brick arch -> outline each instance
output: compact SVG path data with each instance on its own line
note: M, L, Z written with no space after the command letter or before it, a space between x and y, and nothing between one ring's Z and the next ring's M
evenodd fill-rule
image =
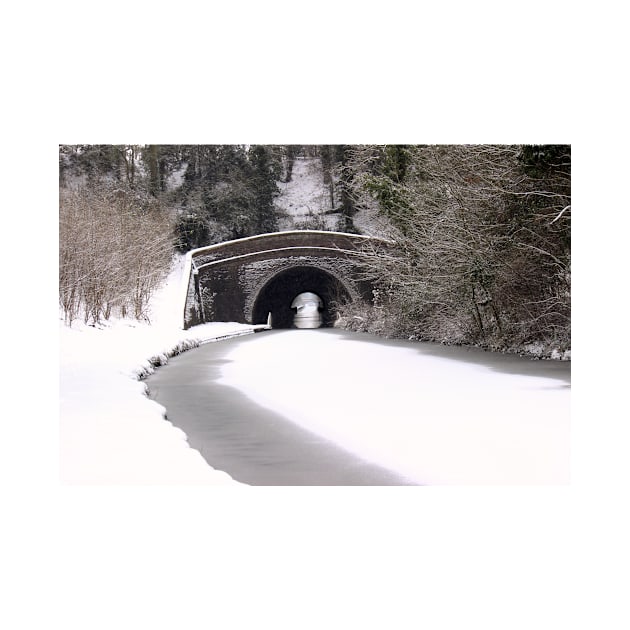
M296 263L276 272L261 282L252 293L250 302L246 310L246 318L254 324L265 323L270 312L272 316L273 326L277 328L291 327L293 319L291 304L297 295L307 292L316 293L323 301L322 319L324 327L332 325L336 316L336 307L339 303L360 298L360 292L351 280L342 276L324 264L304 264Z

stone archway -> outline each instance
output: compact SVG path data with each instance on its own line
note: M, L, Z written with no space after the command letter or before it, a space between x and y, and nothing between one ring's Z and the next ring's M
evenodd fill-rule
M266 324L269 311L275 313L277 325L288 326L290 303L298 293L310 291L319 294L326 304L325 325L331 325L336 315L334 304L346 299L372 301L373 283L361 257L362 248L368 244L375 247L382 247L385 242L370 237L340 233L302 230L259 235L191 250L187 257L188 282L184 302L184 328L210 321L231 321L252 324Z
M318 267L305 265L291 267L276 274L265 283L257 293L252 307L251 322L255 324L267 323L268 313L272 313L273 328L289 328L293 326L293 319L294 313L290 306L295 298L299 293L309 292L316 293L323 301L322 316L322 326L331 326L336 318L336 305L353 297L354 291L341 280L330 272Z

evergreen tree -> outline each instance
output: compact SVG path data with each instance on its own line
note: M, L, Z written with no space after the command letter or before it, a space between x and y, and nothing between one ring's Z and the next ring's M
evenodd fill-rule
M292 178L292 173L295 159L299 154L301 150L301 145L285 145L284 149L286 156L286 173L284 181L288 183Z
M162 189L160 166L159 162L160 156L160 147L157 145L147 145L143 151L142 155L147 168L148 176L148 192L155 197L158 196Z
M250 148L249 157L251 168L251 184L253 195L253 210L255 218L255 229L257 233L271 232L277 230L278 225L273 202L275 197L279 192L276 183L280 176L280 170L281 166L278 161L273 159L269 148L262 145L256 145Z
M347 145L336 145L334 148L333 157L335 162L338 175L338 180L336 185L337 195L340 200L341 207L340 227L341 231L352 233L358 232L353 222L353 218L356 213L356 209L353 202L352 191L355 185L353 181L354 173L352 169L347 167L349 161L351 156L351 148Z

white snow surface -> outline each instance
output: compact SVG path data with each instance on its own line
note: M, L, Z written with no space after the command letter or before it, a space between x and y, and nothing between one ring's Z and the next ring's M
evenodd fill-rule
M419 484L565 484L569 482L569 436L570 389L560 380L502 373L477 364L451 360L414 350L346 339L319 331L300 330L257 336L255 343L240 344L226 357L230 362L223 365L221 382L239 389L259 404L270 408L311 431L331 440L364 459L398 472Z
M569 388L553 379L505 374L474 364L448 360L416 351L345 339L320 331L299 330L257 335L255 343L238 344L227 358L232 361L223 367L222 382L239 389L259 404L332 441L363 458L395 471L420 484L565 484L569 476ZM147 397L144 383L139 378L180 350L223 337L250 333L254 327L236 323L210 323L185 331L181 329L182 290L187 260L182 256L151 305L151 324L130 320L114 320L96 328L75 322L70 328L60 321L60 473L63 484L237 484L227 473L213 469L188 443L184 433L164 419L164 408Z
M277 181L276 184L281 193L273 202L278 211L284 215L279 221L279 230L284 231L293 230L296 226L305 221L319 223L316 229L338 230L340 213L325 214L332 210L329 187L324 183L321 162L318 158L297 157L294 162L291 180L287 182ZM383 218L379 216L377 201L357 208L352 221L362 235L381 237L388 234L391 228ZM339 206L341 202L336 197L334 205Z
M297 157L294 161L291 180L287 182L276 182L280 192L279 196L274 200L274 204L279 211L286 214L286 218L280 220L280 229L284 231L294 229L297 223L314 218L325 223L329 229L335 229L338 221L338 215L325 215L324 212L332 209L329 190L324 184L321 163L318 159Z
M146 397L146 388L139 375L152 372L154 363L165 363L174 352L222 337L250 333L254 327L237 323L215 323L198 326L186 331L181 329L183 303L181 299L185 260L182 256L176 263L162 290L151 300L151 324L119 319L94 328L74 321L70 328L60 321L60 478L64 484L170 484L175 483L220 485L237 483L227 473L215 470L208 465L199 452L190 447L183 432L164 419L164 407Z

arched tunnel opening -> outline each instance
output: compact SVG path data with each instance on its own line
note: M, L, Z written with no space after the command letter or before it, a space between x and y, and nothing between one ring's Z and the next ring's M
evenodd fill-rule
M253 307L252 320L254 324L266 323L270 312L272 316L272 328L294 328L295 309L290 308L294 299L300 294L307 292L313 293L320 297L323 304L321 308L322 326L327 327L332 326L336 318L336 305L350 299L350 295L340 280L331 274L321 269L314 267L303 266L291 268L276 275L262 288Z

